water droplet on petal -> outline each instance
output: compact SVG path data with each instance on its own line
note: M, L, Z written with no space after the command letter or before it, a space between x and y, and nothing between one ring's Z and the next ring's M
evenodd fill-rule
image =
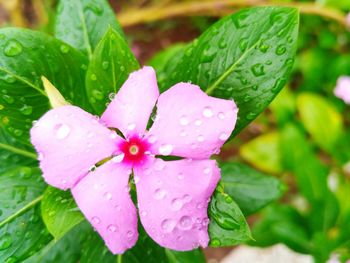
M130 239L134 234L135 233L131 230L127 232L127 235Z
M114 100L116 94L114 93L110 93L109 96L108 96L111 101Z
M183 206L183 202L182 199L178 198L176 198L172 200L171 205L172 210L176 211L180 210Z
M140 213L142 217L143 217L147 216L147 212L145 211L141 211L141 213Z
M92 220L93 224L99 224L101 222L99 218L97 217L92 217Z
M167 193L165 190L159 188L155 190L154 194L154 198L158 200L164 199L166 197Z
M187 117L185 116L181 116L179 121L182 126L185 126L189 124L189 121Z
M203 170L204 174L208 174L207 175L211 173L211 169L208 167L207 167Z
M205 107L202 113L204 117L209 118L213 116L213 110L209 107Z
M183 173L179 173L177 177L179 180L183 180L184 178L184 174Z
M190 217L188 216L185 216L181 217L181 218L179 222L179 227L185 230L187 230L191 228L192 226L192 221Z
M121 163L124 159L125 154L124 153L120 153L122 154L117 155L112 158L112 162L117 163Z
M181 131L180 136L182 137L186 137L187 136L187 132L185 131Z
M148 137L148 142L152 144L156 142L157 139L155 135L153 135L153 134Z
M162 229L165 233L169 233L173 231L176 225L176 221L172 219L166 219L162 221L161 225Z
M159 149L159 153L162 155L166 156L171 154L173 150L173 146L170 144L164 144L160 146Z
M69 134L71 130L71 129L68 125L64 124L59 124L55 126L56 134L56 138L59 139L65 139Z
M197 141L199 142L203 142L204 140L204 136L200 135L197 137Z
M109 201L112 199L112 194L109 192L107 192L104 194L104 198Z
M225 118L225 114L223 112L219 112L218 115L217 115L220 120L226 119Z
M222 133L219 135L219 139L222 141L226 141L229 137L229 135L225 133Z
M136 128L136 124L134 123L130 123L129 125L128 123L127 129L130 131L134 130Z
M117 205L116 204L115 209L117 212L121 211L121 206L119 205Z
M116 232L117 230L117 226L115 225L109 225L107 228L108 231L111 232Z

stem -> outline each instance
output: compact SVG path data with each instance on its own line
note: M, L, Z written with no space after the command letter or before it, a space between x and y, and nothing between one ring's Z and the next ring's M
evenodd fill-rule
M117 257L117 263L122 263L122 256L120 253Z
M118 14L118 19L122 26L131 26L144 23L147 23L174 17L199 15L216 16L222 16L233 12L234 8L261 6L282 6L299 8L301 13L305 14L316 15L335 21L345 27L347 26L345 14L337 9L325 7L312 3L277 3L275 2L271 3L265 0L217 0L215 1L196 1L164 5L159 5L141 9L130 9Z
M29 203L20 209L15 213L8 217L0 223L0 228L2 227L14 219L18 216L25 212L34 206L42 200L43 196L44 195L40 195L40 196L33 200Z

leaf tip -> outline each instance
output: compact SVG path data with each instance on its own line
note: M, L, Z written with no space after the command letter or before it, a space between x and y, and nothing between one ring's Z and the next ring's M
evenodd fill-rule
M45 91L49 99L52 108L55 108L63 106L70 105L64 98L62 95L56 88L45 76L41 76L41 80L42 80Z

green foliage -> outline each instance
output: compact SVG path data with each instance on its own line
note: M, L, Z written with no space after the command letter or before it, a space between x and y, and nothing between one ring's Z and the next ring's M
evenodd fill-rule
M174 69L173 73L169 79L161 84L161 91L170 88L172 84L179 82L191 82L198 85L209 94L216 97L227 99L234 99L239 109L239 118L233 135L237 134L262 112L284 86L291 72L294 60L298 30L298 11L292 8L276 7L263 7L243 10L217 22L187 47L182 58Z
M280 181L273 177L265 175L243 164L236 162L232 162L230 163L221 163L222 184L226 193L233 197L245 215L249 215L258 211L270 203L278 199L285 192L285 186Z
M109 27L111 27L116 30L122 35L123 35L122 29L116 20L114 12L108 4L106 0L101 0L97 1L91 0L78 0L74 1L68 0L60 0L57 10L55 29L55 34L56 38L60 39L81 51L91 59L94 50Z
M118 32L111 28L110 27L97 46L93 54L87 71L86 80L86 88L89 100L96 112L100 115L106 109L106 103L110 101L110 94L115 94L125 81L131 72L137 70L139 66L137 61L126 42Z

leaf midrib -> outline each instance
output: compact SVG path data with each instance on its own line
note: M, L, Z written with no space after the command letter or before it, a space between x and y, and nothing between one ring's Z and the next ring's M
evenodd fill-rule
M91 59L92 55L92 49L91 44L88 33L86 21L84 14L83 7L83 3L82 5L81 0L78 0L77 2L79 6L78 10L79 14L79 17L82 24L83 34L86 50L88 54L89 59Z

